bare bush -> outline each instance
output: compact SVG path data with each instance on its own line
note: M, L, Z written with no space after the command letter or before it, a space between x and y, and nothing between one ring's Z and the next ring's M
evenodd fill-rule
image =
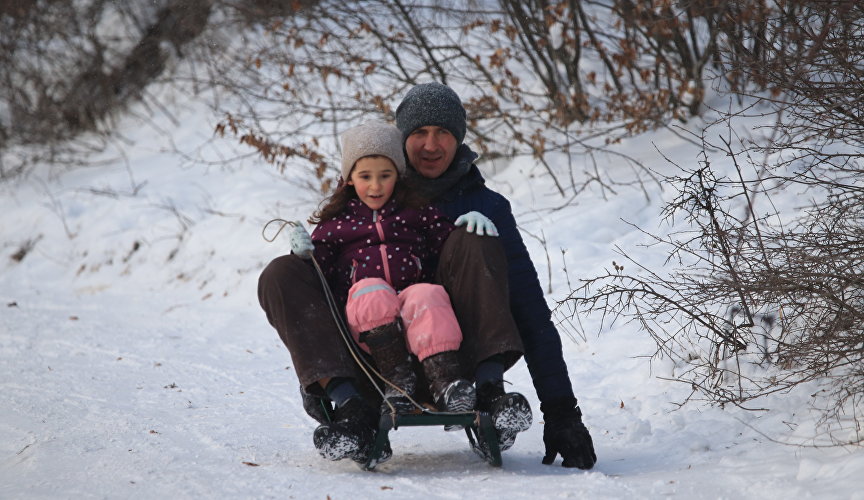
M737 70L751 73L744 80L771 90L757 96L757 106L772 110L778 120L766 143L733 134L736 116L726 115L726 134L706 145L700 166L668 179L678 196L666 206L666 220L682 222L686 228L665 236L651 235L658 248L664 248L675 270L665 272L644 268L621 251L631 271L616 263L606 274L587 279L560 304L570 311L593 312L637 322L657 342L657 355L673 357L682 368L675 377L712 402L750 407L754 400L773 393L785 392L811 381L822 387L812 399L832 443L860 443L864 392L864 167L861 145L861 62L864 39L864 10L856 2L800 3L766 14L760 53L738 58ZM781 189L804 193L799 213L762 210ZM733 168L726 172L711 163L710 149L731 158Z
M524 1L499 0L460 2L326 0L295 3L291 14L260 1L254 17L240 4L227 4L256 28L259 35L238 42L215 74L221 87L236 92L247 105L234 106L217 131L229 130L282 169L290 158L310 159L324 190L328 189L327 158L332 152L319 142L369 115L392 119L393 106L409 87L432 79L453 86L465 100L471 139L485 157L529 155L544 169L562 196L574 196L593 183L606 188L655 180L652 174L613 146L622 137L687 120L703 111L706 87L716 81L718 92L760 91L768 87L777 59L776 48L796 45L797 30L814 22L809 13L819 11L818 3L788 2L772 6L761 0L734 2L605 0L588 2L536 0ZM549 163L555 155L586 156L596 163L631 163L632 176L610 175L603 169L561 172Z
M183 56L184 47L196 38L207 25L212 5L210 0L147 2L116 2L105 0L73 0L51 1L34 0L6 6L0 12L0 106L0 147L35 145L39 159L51 161L70 149L69 141L88 131L104 136L111 132L113 116L127 109L129 104L145 97L147 87L163 73L169 59ZM26 164L23 160L15 166L0 166L0 179L19 173Z
M410 86L433 79L451 85L463 96L469 114L471 138L486 158L529 154L546 171L562 196L574 196L593 183L606 188L655 180L638 162L609 145L621 138L701 113L708 66L742 88L750 82L738 68L745 57L764 57L760 44L748 43L765 30L765 6L760 2L677 2L640 0L562 1L477 0L472 2L297 0L291 2L211 0L116 3L105 0L32 1L3 9L3 64L9 68L1 100L9 109L0 114L0 137L7 143L54 143L76 137L81 131L110 130L110 114L143 95L146 85L162 74L170 57L188 57L192 88L228 91L214 97L214 107L229 110L217 132L232 131L269 161L283 166L289 158L309 159L325 191L328 150L319 140L333 137L353 122L374 114L391 117L392 107ZM594 168L578 172L555 170L549 160L557 155L588 155L592 164L630 163L632 175L626 178ZM208 43L189 44L204 32Z
M609 145L621 137L665 125L671 119L685 120L702 110L705 66L714 63L720 30L714 18L731 15L719 7L697 9L690 3L544 1L430 2L404 0L358 2L330 0L311 5L296 15L270 18L260 29L265 36L238 47L229 71L220 71L222 87L240 91L250 106L235 108L219 127L219 131L236 130L242 141L256 147L268 161L280 164L296 156L311 158L321 176L321 160L329 155L316 141L370 115L392 118L393 106L412 85L433 80L453 86L463 98L470 120L468 132L485 157L530 155L544 168L562 195L578 193L588 184L640 184L653 176L632 159ZM633 178L612 177L603 172L560 173L547 162L554 154L595 156L602 153L617 162L629 162L635 166Z

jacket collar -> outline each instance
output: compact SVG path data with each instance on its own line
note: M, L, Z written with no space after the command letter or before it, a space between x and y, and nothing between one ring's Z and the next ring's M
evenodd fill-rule
M466 189L485 182L482 176L474 163L480 156L462 143L458 148L453 160L447 170L440 177L433 179L426 178L410 169L410 180L413 186L430 199L437 201L449 200L457 196Z
M376 212L378 217L381 217L389 215L395 212L398 208L395 199L391 195L391 197L380 210L374 211L366 205L358 198L353 198L348 202L347 209L351 214L371 218L374 212Z

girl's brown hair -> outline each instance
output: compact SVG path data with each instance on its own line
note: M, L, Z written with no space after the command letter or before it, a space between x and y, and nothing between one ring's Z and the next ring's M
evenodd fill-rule
M307 221L311 224L317 224L331 220L335 218L342 213L351 199L358 198L354 186L341 179L334 193L323 200L319 207ZM410 188L400 173L398 176L392 196L398 206L409 208L420 208L429 204L429 200L422 196L416 191Z

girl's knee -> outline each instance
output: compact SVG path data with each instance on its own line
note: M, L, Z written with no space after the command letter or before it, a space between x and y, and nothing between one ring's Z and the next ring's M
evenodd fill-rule
M423 283L410 286L399 296L403 302L402 317L406 327L406 334L410 350L421 359L440 352L450 350L457 350L460 346L462 339L462 334L445 289L439 285Z
M414 303L422 304L424 306L450 306L450 300L445 288L439 285L427 283L419 283L410 286L400 293L400 298L403 304L410 307Z
M348 300L346 306L346 315L351 329L356 333L362 332L393 321L399 315L400 305L399 299L394 289L384 280L377 278L368 278L359 281L353 285L349 292Z
M378 291L387 291L395 296L396 293L392 286L383 279L379 278L364 278L354 283L349 291L349 301L353 298L358 298L366 294Z

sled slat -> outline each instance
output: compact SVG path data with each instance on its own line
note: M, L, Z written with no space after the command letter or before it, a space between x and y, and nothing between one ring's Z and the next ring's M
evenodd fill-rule
M488 443L490 456L485 457L488 463L493 466L500 467L502 463L494 427L488 414L479 415L475 411L465 413L430 413L404 414L393 416L389 414L382 415L379 421L379 427L375 442L369 459L363 467L366 470L372 470L377 464L386 446L389 442L389 431L402 426L430 426L445 425L464 426L471 446L476 449L475 435L478 440L482 439Z

